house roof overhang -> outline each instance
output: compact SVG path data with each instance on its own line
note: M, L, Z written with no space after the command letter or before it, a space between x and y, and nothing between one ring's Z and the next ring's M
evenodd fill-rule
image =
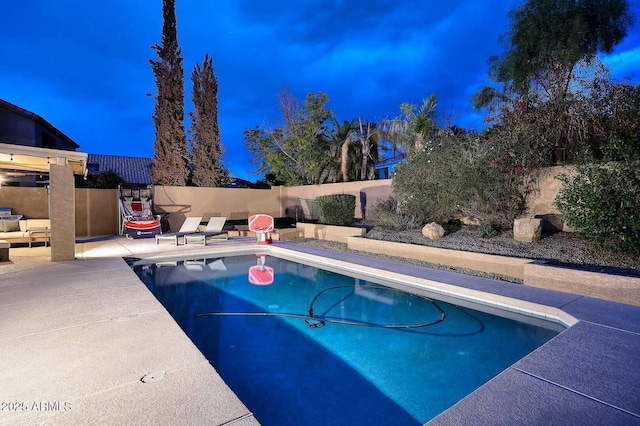
M51 164L66 165L71 165L73 169L73 173L77 175L85 175L88 153L26 146L0 143L0 169L9 170L21 170L41 172L49 172Z

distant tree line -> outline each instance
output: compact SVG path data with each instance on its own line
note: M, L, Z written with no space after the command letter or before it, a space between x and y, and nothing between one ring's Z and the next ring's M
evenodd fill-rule
M304 185L373 178L375 164L378 154L378 135L374 130L375 124L360 120L346 121L339 126L332 110L327 108L328 96L322 92L315 94L309 93L300 108L297 100L286 88L279 96L279 107L281 115L281 125L268 128L259 126L245 131L243 135L247 147L251 154L250 162L269 180L286 185Z
M411 152L421 148L436 129L434 115L437 98L432 94L419 106L405 102L400 106L401 116L376 122L358 118L339 122L331 109L327 107L329 100L327 93L308 93L301 108L297 100L286 87L279 95L280 124L271 127L259 126L243 131L244 142L251 154L251 162L258 172L275 182L285 185L300 185L344 182L358 180L371 180L376 178L375 166L379 159L380 152L396 148L402 151Z

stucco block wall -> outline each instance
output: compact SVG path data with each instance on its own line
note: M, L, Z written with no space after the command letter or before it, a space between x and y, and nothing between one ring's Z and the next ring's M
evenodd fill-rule
M119 206L118 201L118 191L114 189L95 189L79 188L75 190L76 204L75 208L76 216L76 236L88 236L111 235L118 233Z
M264 213L277 217L303 217L299 204L300 198L313 199L320 195L339 194L353 194L356 198L356 209L354 213L356 218L365 218L372 207L380 200L385 200L392 195L392 180L383 180L289 187L275 187L263 190L238 188L209 188L156 186L154 203L158 213L169 213L169 222L172 230L177 230L186 216L202 216L205 221L211 216L224 216L231 220L243 220L256 213ZM118 217L117 190L76 188L75 192L76 200L76 236L114 235L118 233ZM49 218L47 188L8 187L4 185L0 190L0 207L11 207L15 214L22 214L29 218ZM555 177L564 172L571 172L572 168L552 167L535 177L537 181L528 203L530 215L558 214L553 202L561 186L561 182Z
M12 208L14 214L21 214L28 218L49 218L48 205L48 194L46 188L20 187L3 186L0 189L0 207L7 207Z
M112 235L118 233L118 215L117 190L77 188L75 192L76 203L75 216L76 236ZM30 187L11 187L5 186L0 189L0 207L11 207L14 214L22 214L26 218L49 218L48 189L41 187L36 188ZM54 197L64 197L61 195L54 195Z
M540 170L531 175L533 192L529 194L527 201L527 214L532 217L538 215L561 214L554 205L554 201L558 194L562 186L562 182L557 177L562 174L571 174L575 173L575 168L568 166L557 166L555 167L548 167Z
M391 179L383 180L363 181L329 184L288 187L284 188L286 194L282 199L282 206L284 210L284 215L288 217L296 217L296 208L299 208L299 199L314 199L318 196L322 195L341 194L353 194L356 198L356 204L355 217L359 219L365 218L368 211L380 200L385 200L392 196ZM303 214L299 211L299 218Z
M282 187L276 187L269 189L216 188L180 187L172 186L154 186L154 203L157 213L168 213L171 230L178 230L186 217L202 216L204 221L213 216L223 216L230 220L246 219L251 215L259 213L268 214L275 217L283 217L283 212L281 207Z

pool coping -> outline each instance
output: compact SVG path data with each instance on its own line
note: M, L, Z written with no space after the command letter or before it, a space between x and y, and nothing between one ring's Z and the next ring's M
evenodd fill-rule
M461 274L445 271L438 273L431 269L418 266L403 265L401 273L394 262L384 263L377 259L371 262L366 258L350 258L346 260L345 256L341 255L328 261L327 257L309 252L301 251L297 247L293 250L282 247L274 247L270 253L286 256L287 259L310 262L318 266L374 280L396 282L415 291L423 290L429 292L425 295L455 303L466 302L503 311L543 320L549 321L569 327L577 323L577 319L556 307L547 305L531 300L524 300L508 295L503 295L496 292L488 292L481 288L494 280L474 277L475 286L463 286L459 279ZM428 269L429 273L423 275L424 269ZM469 276L463 275L468 282ZM353 268L354 263L359 266Z

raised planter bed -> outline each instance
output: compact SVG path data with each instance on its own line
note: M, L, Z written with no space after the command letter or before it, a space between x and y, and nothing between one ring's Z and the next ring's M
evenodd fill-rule
M640 306L640 278L621 275L608 274L592 271L551 264L546 262L535 261L524 264L524 284L530 286L561 291L604 299L609 299L609 295L615 292L618 299L623 298L627 303Z
M275 229L271 236L272 240L289 240L293 239L298 238L300 233L298 229L294 228L283 228L279 229ZM256 234L248 229L248 226L239 225L228 231L228 235L232 237L235 236L255 236Z
M489 273L502 275L524 281L524 265L532 261L530 259L518 258L446 249L380 240L353 237L346 240L349 249L419 260L448 266L466 268Z
M518 279L525 285L610 300L621 301L630 304L640 306L640 277L608 274L547 263L535 260L446 249L402 243L384 241L355 237L347 237L347 244L349 249L412 259L449 266L467 268L488 273L497 274Z
M366 228L330 225L315 223L305 223L297 222L296 227L300 232L300 237L307 238L312 238L322 240L326 240L347 243L349 237L356 236L364 236L368 232Z

